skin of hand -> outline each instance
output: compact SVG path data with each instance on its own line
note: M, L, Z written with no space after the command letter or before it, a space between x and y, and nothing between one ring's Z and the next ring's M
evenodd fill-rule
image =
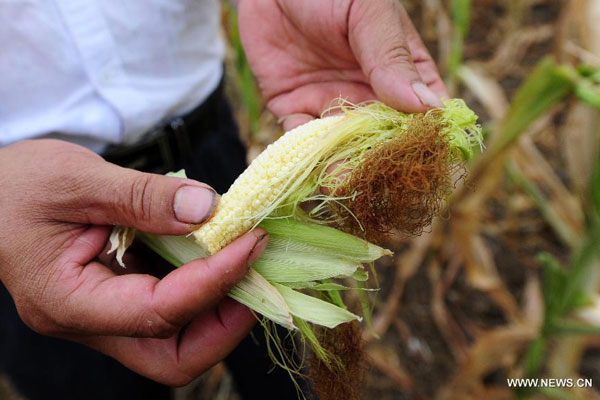
M218 197L210 187L192 180L142 173L107 163L99 156L79 146L56 140L25 141L0 149L0 218L3 228L0 232L0 278L9 291L24 322L37 332L82 343L111 356L138 373L165 384L177 386L186 384L226 356L247 334L256 320L247 308L225 296L231 287L244 276L249 266L265 247L268 237L264 231L257 230L247 233L212 257L191 262L169 273L162 280L147 274L117 274L97 260L114 224L133 227L155 234L187 234L211 216Z
M440 98L449 97L435 65L399 0L240 0L238 5L240 36L250 64L255 74L270 111L280 118L286 131L317 116L332 105L336 105L335 99L341 97L355 103L377 99L403 112L420 112L441 105Z

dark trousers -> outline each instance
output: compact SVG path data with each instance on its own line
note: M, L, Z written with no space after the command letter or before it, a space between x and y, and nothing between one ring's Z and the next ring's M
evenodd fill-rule
M11 298L5 288L0 284L0 368L22 395L31 400L76 399L123 399L166 400L172 396L169 388L144 378L122 366L113 359L78 344L38 335L25 326L19 318ZM175 170L185 167L188 177L210 184L220 193L224 193L246 166L246 150L240 140L230 106L219 88L202 106L202 112L186 128L188 135L194 138L193 150L188 158L175 160ZM233 376L238 391L244 400L261 399L294 399L298 397L286 372L279 368L274 369L267 355L262 328L258 325L253 334L258 344L249 336L226 358L226 363ZM117 158L110 161L121 161Z

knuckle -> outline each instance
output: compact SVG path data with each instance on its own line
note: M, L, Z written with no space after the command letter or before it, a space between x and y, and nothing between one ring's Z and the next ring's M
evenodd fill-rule
M409 49L405 43L398 43L386 49L384 53L379 57L379 61L368 72L369 79L373 79L374 74L383 74L393 66L400 66L401 68L414 69L412 55Z
M136 336L158 338L165 339L174 336L180 329L180 325L163 316L160 312L157 306L153 296L149 296L144 307L147 311L142 314L141 320L137 321L138 332Z
M175 324L171 323L159 315L157 313L154 318L150 319L146 319L145 324L149 333L151 337L163 339L170 338L178 332L179 328Z
M393 64L412 64L412 56L410 51L406 43L398 43L391 47L386 50L384 58L384 63L388 65Z
M139 221L148 221L152 219L152 204L153 200L152 191L154 184L154 178L148 174L138 174L134 179L132 184L130 185L128 202L129 212L132 217Z
M231 289L231 288L237 281L241 277L237 277L233 268L220 268L218 264L215 260L209 257L209 258L201 260L204 268L209 274L213 275L213 279L212 292L215 299L223 298Z

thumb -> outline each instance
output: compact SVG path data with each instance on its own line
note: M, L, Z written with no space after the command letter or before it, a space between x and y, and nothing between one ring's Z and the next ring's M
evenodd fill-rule
M424 82L415 66L407 38L408 28L402 25L409 18L404 15L405 11L397 0L384 0L375 3L358 1L353 1L349 11L348 22L348 34L351 47L378 98L392 107L405 112L422 112L432 107L442 106L441 101Z
M188 233L197 226L207 221L213 214L219 197L215 191L209 186L194 180L141 172L117 166L100 160L93 168L93 174L88 174L88 181L84 187L76 187L75 192L71 194L64 221L101 225L120 225L134 228L150 233L175 235Z

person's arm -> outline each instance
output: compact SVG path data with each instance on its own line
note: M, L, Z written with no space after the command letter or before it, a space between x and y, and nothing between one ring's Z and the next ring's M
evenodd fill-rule
M287 131L294 126L318 116L340 96L354 103L376 99L405 112L417 112L441 105L440 97L447 97L447 92L433 61L399 0L239 0L238 5L240 34L250 64L257 78L269 109L278 117L284 117L284 127Z
M217 197L212 189L196 181L137 172L105 162L101 157L81 147L56 140L26 141L0 149L0 221L0 279L9 291L24 322L37 332L82 343L110 355L136 372L168 385L186 384L226 356L249 331L256 320L247 308L223 296L244 276L249 266L266 244L264 231L256 230L245 235L212 257L188 263L160 279L144 274L118 275L98 260L114 224L132 227L156 234L186 234L211 216Z

